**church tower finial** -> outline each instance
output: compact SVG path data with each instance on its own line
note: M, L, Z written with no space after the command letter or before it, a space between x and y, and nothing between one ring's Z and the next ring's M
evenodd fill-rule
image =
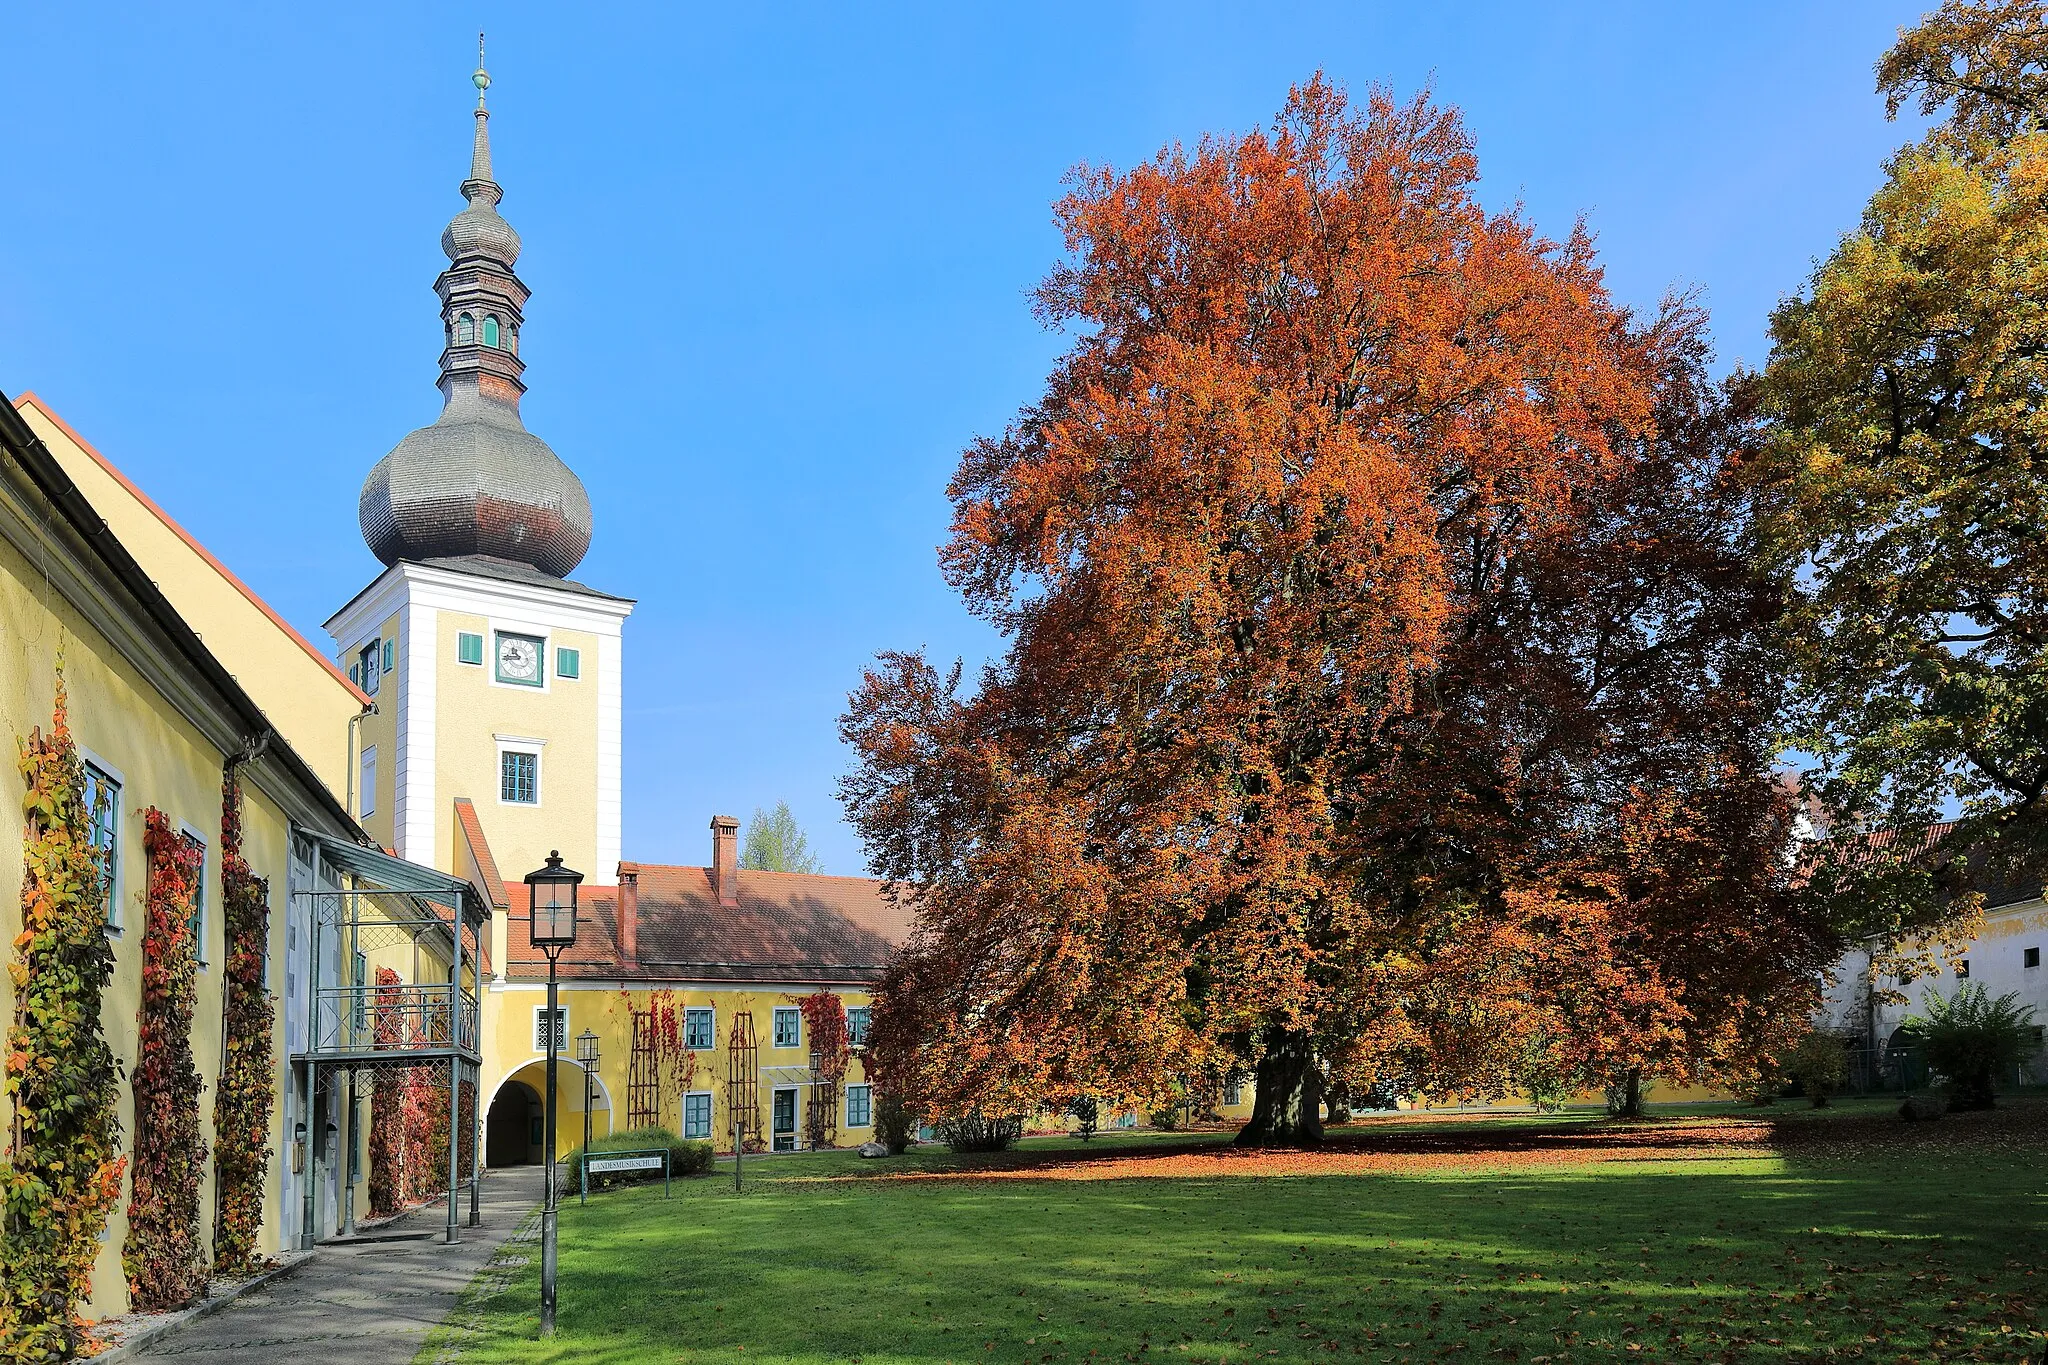
M543 442L524 430L518 407L525 388L519 343L529 291L514 271L522 246L518 233L497 213L503 190L493 177L485 92L490 84L479 33L479 64L471 79L478 93L471 170L459 187L468 204L442 232L441 247L451 263L435 282L445 331L438 384L446 404L436 424L412 433L373 470L362 491L359 512L366 542L384 563L478 555L522 563L558 579L573 569L589 545L591 522L588 498L579 479Z

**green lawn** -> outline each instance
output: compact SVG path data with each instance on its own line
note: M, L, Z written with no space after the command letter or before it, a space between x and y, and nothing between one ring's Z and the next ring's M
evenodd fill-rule
M2045 1350L2048 1233L2048 1101L2027 1099L2002 1112L1906 1126L1875 1105L1766 1112L1776 1127L1720 1129L1691 1115L1620 1129L1588 1117L1442 1122L1374 1120L1351 1126L1333 1158L1218 1159L1219 1136L1105 1135L1075 1164L1076 1142L1039 1141L1002 1158L955 1158L940 1152L867 1163L841 1153L750 1161L747 1192L734 1195L729 1171L680 1183L671 1202L657 1188L608 1193L562 1213L560 1332L550 1344L537 1341L537 1262L467 1306L468 1335L443 1329L422 1359L460 1347L463 1362L916 1362L1457 1360L2024 1361ZM1041 1178L1033 1170L1049 1163L1108 1179ZM1345 1160L1382 1163L1382 1170L1332 1170Z

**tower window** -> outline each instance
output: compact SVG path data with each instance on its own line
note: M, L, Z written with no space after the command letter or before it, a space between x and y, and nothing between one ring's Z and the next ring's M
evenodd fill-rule
M464 312L456 320L454 335L455 344L460 345L473 344L475 340L475 324L473 316Z
M501 802L509 804L538 805L538 771L539 757L538 753L508 749L501 751Z
M373 641L359 652L360 685L365 693L375 696L379 691L381 647L380 642Z
M503 329L504 348L510 352L517 353L517 335L516 330L508 322Z
M458 632L458 661L464 664L481 665L483 661L483 637L480 633Z
M486 315L483 326L483 344L488 347L495 347L499 346L500 330L499 319L494 315Z
M560 646L557 650L557 660L556 673L559 678L570 679L580 679L580 650Z

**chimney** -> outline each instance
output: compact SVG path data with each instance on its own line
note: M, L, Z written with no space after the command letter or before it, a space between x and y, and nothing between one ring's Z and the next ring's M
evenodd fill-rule
M637 937L637 923L638 901L637 880L640 870L637 863L621 862L618 866L617 924L618 944L621 962L638 962Z
M730 816L713 816L710 827L713 833L713 862L710 870L712 883L721 905L728 908L738 907L738 855L737 842L738 820Z

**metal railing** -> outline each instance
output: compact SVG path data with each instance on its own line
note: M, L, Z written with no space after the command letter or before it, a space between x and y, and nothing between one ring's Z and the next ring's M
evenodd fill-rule
M358 1055L381 1052L444 1052L452 1050L474 1054L477 1049L479 1020L477 996L445 984L376 985L320 987L315 996L310 1053Z

